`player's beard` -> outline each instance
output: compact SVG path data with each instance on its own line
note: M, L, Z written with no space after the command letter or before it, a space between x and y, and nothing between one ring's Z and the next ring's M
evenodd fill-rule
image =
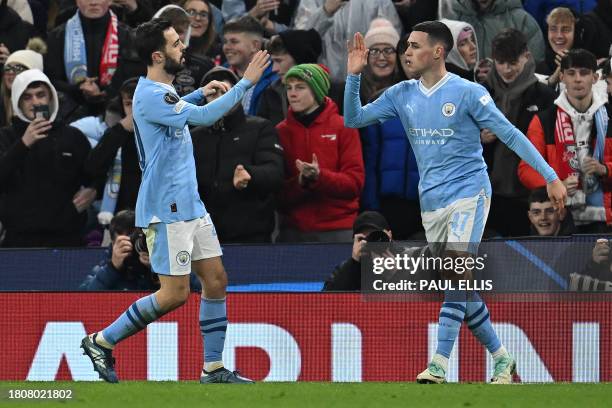
M184 68L184 65L180 62L178 62L166 55L165 61L164 64L164 70L167 74L172 75L174 76ZM181 58L182 60L183 56L181 53Z

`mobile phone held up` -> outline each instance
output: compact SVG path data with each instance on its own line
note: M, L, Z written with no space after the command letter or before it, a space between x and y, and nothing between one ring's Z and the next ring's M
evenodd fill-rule
M38 119L42 119L49 120L50 116L49 105L35 105L34 108L35 118Z

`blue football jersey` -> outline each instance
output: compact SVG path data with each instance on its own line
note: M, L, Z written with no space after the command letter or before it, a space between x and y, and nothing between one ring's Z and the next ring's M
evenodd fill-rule
M375 101L361 108L359 98L359 76L348 74L345 92L344 117L348 127L361 127L399 116L414 151L420 175L419 192L422 212L442 208L459 199L477 196L483 189L490 198L491 187L482 153L480 130L487 127L502 141L541 174L549 183L558 177L526 137L510 123L496 106L486 89L480 85L463 79L449 72L429 90L418 80L403 81L389 88Z
M170 223L195 219L206 215L206 210L198 192L192 141L187 124L210 126L240 101L251 82L244 78L226 94L205 106L196 106L204 98L200 89L180 99L173 86L141 77L138 82L133 99L133 115L136 141L140 164L143 173L136 206L136 226L144 228L155 222Z

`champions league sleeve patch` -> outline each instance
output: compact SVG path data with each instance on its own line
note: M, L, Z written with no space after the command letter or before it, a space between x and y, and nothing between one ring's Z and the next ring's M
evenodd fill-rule
M171 93L166 93L164 96L164 101L168 104L173 105L179 102L179 100L180 100L178 96Z

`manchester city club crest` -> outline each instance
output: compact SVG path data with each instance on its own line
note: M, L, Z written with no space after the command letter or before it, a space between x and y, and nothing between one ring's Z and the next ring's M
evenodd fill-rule
M185 266L190 262L191 258L189 252L185 251L181 251L177 254L176 259L177 263L181 266Z
M454 104L452 103L445 103L442 108L442 114L447 117L454 115L456 108Z

